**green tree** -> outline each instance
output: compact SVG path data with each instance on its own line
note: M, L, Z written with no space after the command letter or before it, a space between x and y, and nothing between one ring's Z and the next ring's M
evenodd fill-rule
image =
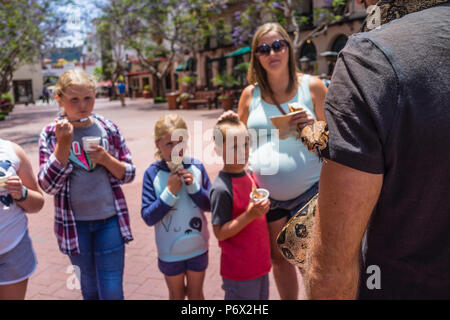
M5 0L1 0L0 5L0 93L8 92L11 88L13 73L22 65L39 61L42 56L43 52L54 44L56 39L65 35L64 25L67 17L57 9L71 2L70 1L60 0L17 0L13 1Z

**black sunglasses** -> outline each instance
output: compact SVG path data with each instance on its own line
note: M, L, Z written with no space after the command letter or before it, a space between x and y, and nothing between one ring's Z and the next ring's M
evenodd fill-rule
M260 46L258 46L255 50L255 54L257 57L266 56L270 55L271 50L272 50L276 53L277 53L283 50L288 47L288 42L283 39L279 39L281 40L276 40L269 46L268 44L264 44Z

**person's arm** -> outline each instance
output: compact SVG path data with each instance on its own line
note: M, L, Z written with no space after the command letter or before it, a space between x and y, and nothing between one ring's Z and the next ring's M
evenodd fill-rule
M101 146L97 146L97 150L89 153L90 158L93 163L101 165L105 167L115 178L119 180L123 180L125 176L126 170L126 165L112 156Z
M191 164L196 166L201 172L201 181L196 181L193 176L191 172L185 169L182 172L189 175L190 179L191 179L189 185L185 177L183 176L188 194L194 202L201 210L206 211L210 211L211 209L210 201L209 196L211 185L208 175L203 165L201 164Z
M253 93L254 87L253 85L248 85L243 91L240 98L238 105L238 112L239 120L243 122L246 126L249 114L250 105Z
M144 176L143 182L142 197L141 215L143 219L147 225L152 226L164 218L164 217L173 207L178 200L178 196L174 195L167 186L158 198L155 193L153 181L152 176L155 173L151 171L152 167L151 169L147 170Z
M229 221L222 225L213 225L213 231L216 237L220 242L234 236L240 232L243 229L251 222L255 219L265 215L268 211L270 206L270 201L267 199L262 201L256 202L250 201L247 208L245 212L240 215L236 218Z
M51 125L43 129L40 135L39 144L39 159L40 169L38 175L38 182L43 191L51 195L57 194L65 184L73 169L73 165L69 162L65 165L59 161L57 156L55 154L57 146L57 142L54 142L54 133Z
M15 143L13 143L14 150L20 161L20 166L17 172L17 176L9 178L6 183L6 187L10 193L14 200L18 200L22 198L23 194L23 187L27 187L27 194L24 200L15 203L27 213L35 213L41 210L44 204L44 198L35 178L31 164L23 149Z
M322 169L319 189L318 210L316 217L311 250L308 255L309 264L306 272L305 283L308 299L356 299L360 269L361 241L380 193L384 175L367 173L327 160Z
M318 121L319 120L325 121L324 108L324 103L327 91L327 88L321 80L317 77L311 76L309 79L309 87L312 101L314 106L314 110Z
M101 119L109 126L108 130L110 135L108 138L116 151L117 149L117 157L112 155L101 147L99 147L97 151L90 154L91 160L102 165L122 184L129 183L133 181L135 177L135 173L136 169L132 161L131 153L127 146L123 135L117 125L112 122L105 119Z
M56 147L54 152L55 156L58 160L63 166L67 167L69 160L70 153L73 135L73 126L66 118L61 120L57 120L55 128L55 135L57 140Z

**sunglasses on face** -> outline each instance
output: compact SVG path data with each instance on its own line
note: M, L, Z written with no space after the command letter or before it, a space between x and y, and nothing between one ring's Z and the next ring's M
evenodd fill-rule
M255 55L258 57L265 56L269 56L272 49L275 53L277 53L284 50L284 49L288 47L288 44L286 40L280 39L282 40L276 40L269 46L268 44L264 44L260 46L257 47L255 51Z

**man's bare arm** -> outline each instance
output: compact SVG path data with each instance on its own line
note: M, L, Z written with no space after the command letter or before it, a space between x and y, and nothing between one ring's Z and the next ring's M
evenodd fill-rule
M309 263L306 274L305 283L308 299L355 299L357 295L360 268L359 263L361 248L361 241L374 208L379 196L383 180L383 174L372 174L364 172L327 160L322 169L319 190L318 211L316 217L312 246L309 254Z

